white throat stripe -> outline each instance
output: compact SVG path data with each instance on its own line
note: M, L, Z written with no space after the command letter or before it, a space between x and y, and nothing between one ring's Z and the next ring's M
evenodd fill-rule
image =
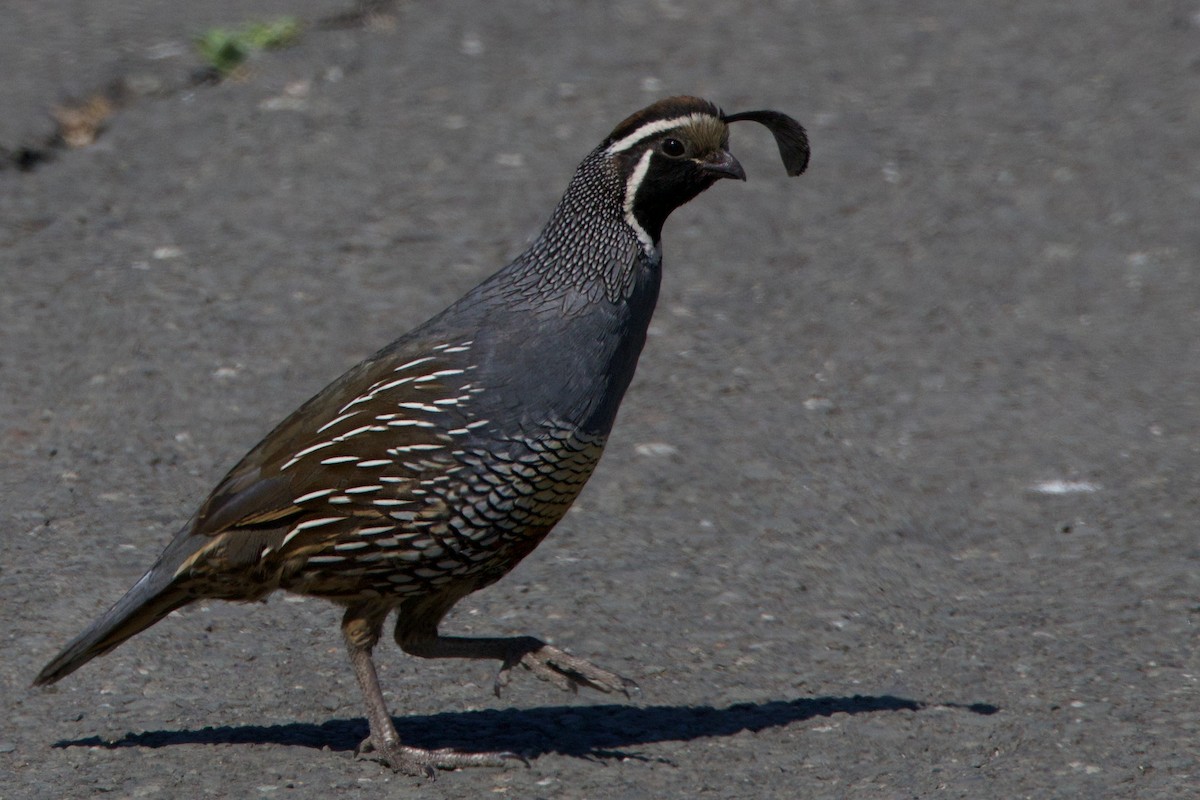
M630 134L610 145L606 152L610 155L626 151L644 139L659 133L679 127L712 118L712 115L700 113L693 113L687 115L648 123L640 127Z
M627 224L634 230L644 249L647 254L652 254L657 250L653 240L637 219L633 208L638 190L649 168L650 161L654 154L654 150L647 150L643 154L629 177L626 188L623 206L624 217Z

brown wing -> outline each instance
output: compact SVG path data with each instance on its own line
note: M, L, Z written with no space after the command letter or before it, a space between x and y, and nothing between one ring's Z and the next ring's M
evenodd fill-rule
M177 576L190 571L212 576L224 570L238 571L271 555L270 562L286 562L291 556L325 546L342 531L395 525L406 520L406 510L426 505L422 483L454 472L453 443L488 422L472 416L469 401L479 389L471 384L470 341L435 344L415 343L356 367L294 412L232 469L200 508L187 534L196 547L176 571Z

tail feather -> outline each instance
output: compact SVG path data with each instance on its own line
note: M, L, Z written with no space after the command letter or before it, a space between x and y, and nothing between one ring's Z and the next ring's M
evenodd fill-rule
M173 584L171 571L163 570L157 566L144 575L117 603L66 646L34 679L33 686L52 684L74 671L95 657L106 654L129 638L149 627L192 599L188 594Z

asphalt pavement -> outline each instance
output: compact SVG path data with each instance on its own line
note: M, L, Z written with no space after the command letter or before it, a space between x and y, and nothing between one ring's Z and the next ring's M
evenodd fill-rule
M1200 4L1192 0L721 2L385 2L355 7L330 0L99 4L15 1L0 26L0 470L0 798L21 798L1182 798L1200 796L1200 439ZM562 694L528 676L494 698L491 663L413 660L387 641L376 654L400 734L417 746L522 751L531 766L446 773L430 784L352 757L367 726L331 604L276 595L267 605L195 604L46 691L28 688L39 667L138 578L219 477L283 416L350 365L439 310L520 251L541 226L578 162L622 117L664 95L699 94L731 111L778 108L806 124L814 150L808 175L787 179L765 130L736 125L732 145L750 181L717 185L667 222L662 296L646 350L600 469L560 528L508 578L459 604L444 626L452 634L536 634L639 681L634 699ZM299 38L214 81L192 42L202 32L288 14L303 23ZM78 147L55 140L56 125L82 137Z

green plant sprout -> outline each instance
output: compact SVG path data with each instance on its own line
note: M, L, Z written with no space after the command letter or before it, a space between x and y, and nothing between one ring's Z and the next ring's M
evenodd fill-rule
M223 76L228 75L240 66L255 52L260 50L281 48L290 45L298 38L301 28L300 22L295 17L283 17L272 21L246 23L236 29L212 28L201 34L196 41L197 48L207 63Z

